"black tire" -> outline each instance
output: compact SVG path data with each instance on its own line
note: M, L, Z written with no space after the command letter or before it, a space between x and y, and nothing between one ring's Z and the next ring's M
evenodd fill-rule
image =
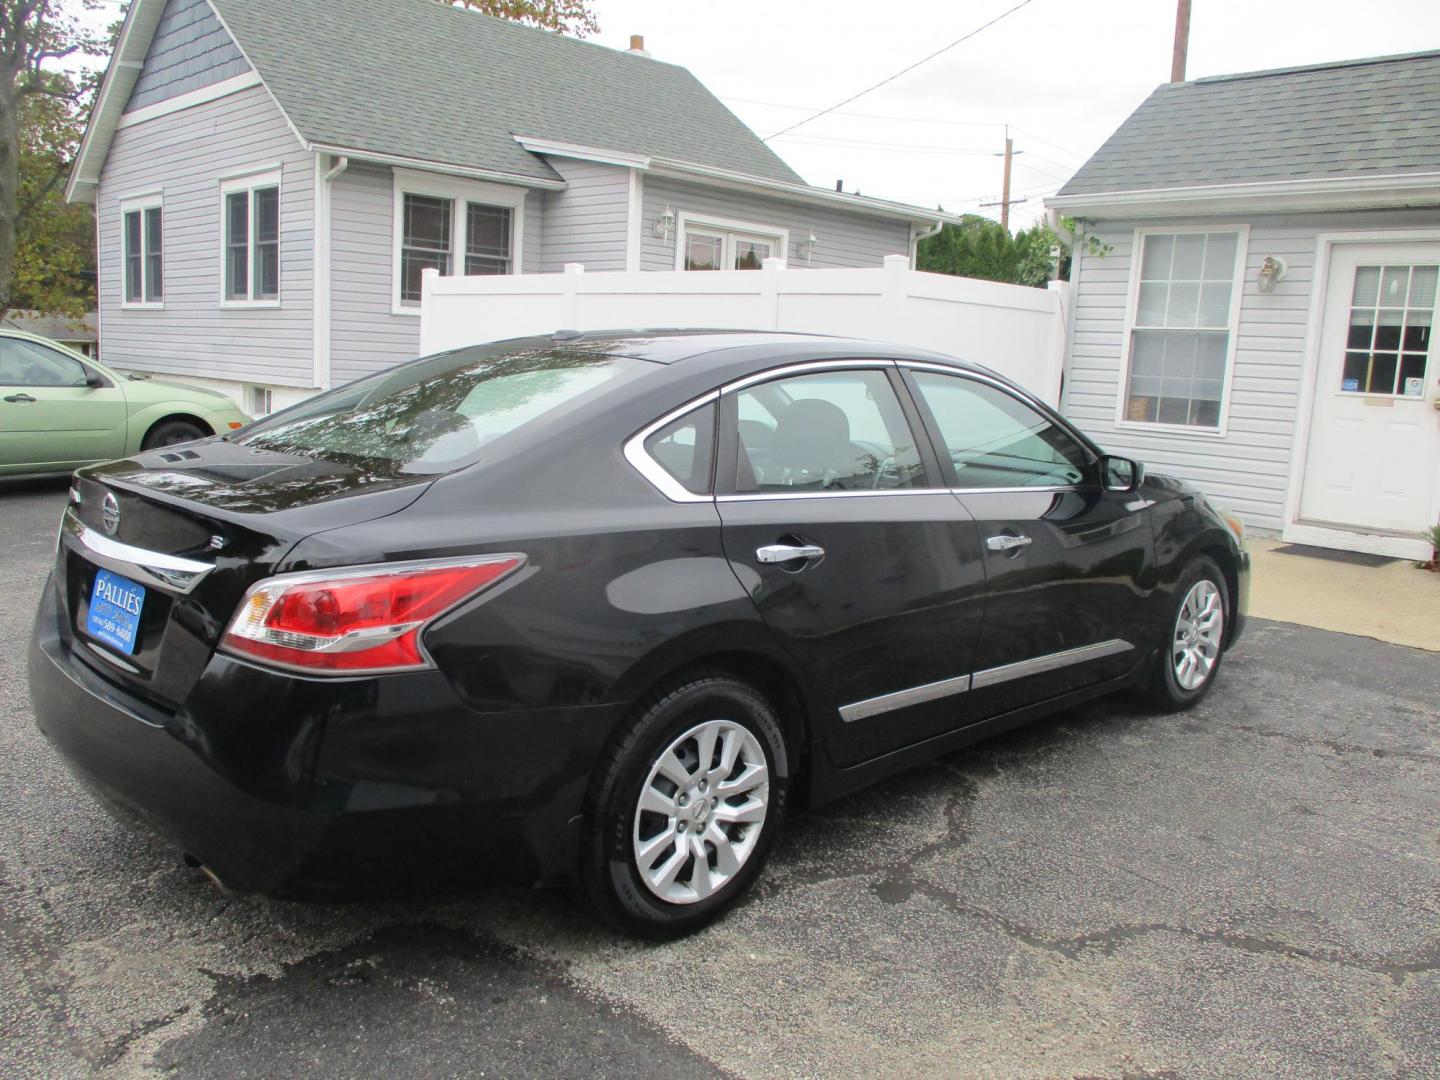
M656 940L672 939L697 931L722 914L755 882L783 818L790 763L784 738L771 704L754 688L730 676L706 673L682 678L638 703L629 720L621 726L596 768L586 800L580 871L583 891L601 916L621 931ZM673 904L655 893L642 876L635 851L641 794L661 756L698 724L720 719L747 730L763 753L769 773L767 806L748 854L729 880L703 899ZM737 827L748 838L748 829Z
M1164 615L1160 631L1159 652L1149 679L1143 690L1143 696L1148 704L1163 711L1176 712L1191 708L1204 698L1213 685L1222 664L1232 616L1231 600L1224 575L1214 560L1207 556L1199 556L1188 565L1177 581ZM1223 621L1218 650L1212 665L1198 686L1188 687L1182 685L1177 674L1174 650L1180 614L1188 596L1201 582L1208 582L1218 593Z
M150 429L142 443L142 450L148 450L175 445L206 437L209 433L194 421L181 419L173 419L160 422Z

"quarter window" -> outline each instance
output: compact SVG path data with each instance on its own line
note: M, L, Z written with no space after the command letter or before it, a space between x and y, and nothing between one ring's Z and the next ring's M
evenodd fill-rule
M396 170L396 304L402 308L416 308L422 299L423 271L433 269L446 276L459 272L468 275L497 275L515 272L518 262L524 190L456 180Z
M1131 333L1128 376L1123 417L1126 421L1218 429L1233 329L1231 324L1240 253L1239 232L1144 234L1141 246L1139 288Z
M735 489L741 492L863 491L921 487L926 482L914 438L885 372L874 370L838 370L775 380L737 391L739 459Z
M685 489L693 494L706 494L711 488L715 405L708 404L688 413L656 431L644 441L645 452Z
M1037 486L1073 486L1085 480L1087 453L1071 436L1044 415L1003 390L974 380L924 371L912 372L920 396L934 417L961 488L1011 488Z
M279 218L280 214L280 174L273 173L227 181L222 184L222 211L224 224L223 283L222 299L228 303L273 303L279 300L280 274Z
M163 300L163 207L157 200L149 203L129 201L122 204L122 250L125 305L160 304Z

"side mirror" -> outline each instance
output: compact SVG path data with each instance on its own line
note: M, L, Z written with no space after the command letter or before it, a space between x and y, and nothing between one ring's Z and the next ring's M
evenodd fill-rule
M87 388L95 389L102 388L106 385L103 377L93 370L87 369L84 384Z
M1143 464L1132 459L1114 455L1102 455L1098 464L1103 489L1109 491L1129 492L1136 490L1144 480L1145 471Z

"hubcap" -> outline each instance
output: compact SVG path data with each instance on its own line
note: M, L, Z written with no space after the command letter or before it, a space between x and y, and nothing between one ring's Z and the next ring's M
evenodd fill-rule
M732 879L753 853L763 828L768 805L769 777L765 756L757 738L744 727L724 719L702 722L673 741L654 763L642 788L634 817L633 852L641 876L652 893L669 903L688 904L705 899Z
M1210 580L1200 580L1189 590L1177 616L1172 643L1172 663L1176 682L1184 690L1195 691L1208 680L1220 655L1224 626L1224 611L1220 591Z

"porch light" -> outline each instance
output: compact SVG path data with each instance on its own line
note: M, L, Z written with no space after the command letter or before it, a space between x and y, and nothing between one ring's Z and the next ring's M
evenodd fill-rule
M1266 256L1257 274L1258 288L1263 293L1272 293L1276 283L1284 277L1288 268L1286 260L1280 257L1272 256Z
M797 256L804 258L807 263L810 263L813 253L818 242L816 235L811 231L808 236L797 243Z
M653 228L654 235L668 241L671 231L675 228L675 216L673 210L667 205L663 213L657 220Z

